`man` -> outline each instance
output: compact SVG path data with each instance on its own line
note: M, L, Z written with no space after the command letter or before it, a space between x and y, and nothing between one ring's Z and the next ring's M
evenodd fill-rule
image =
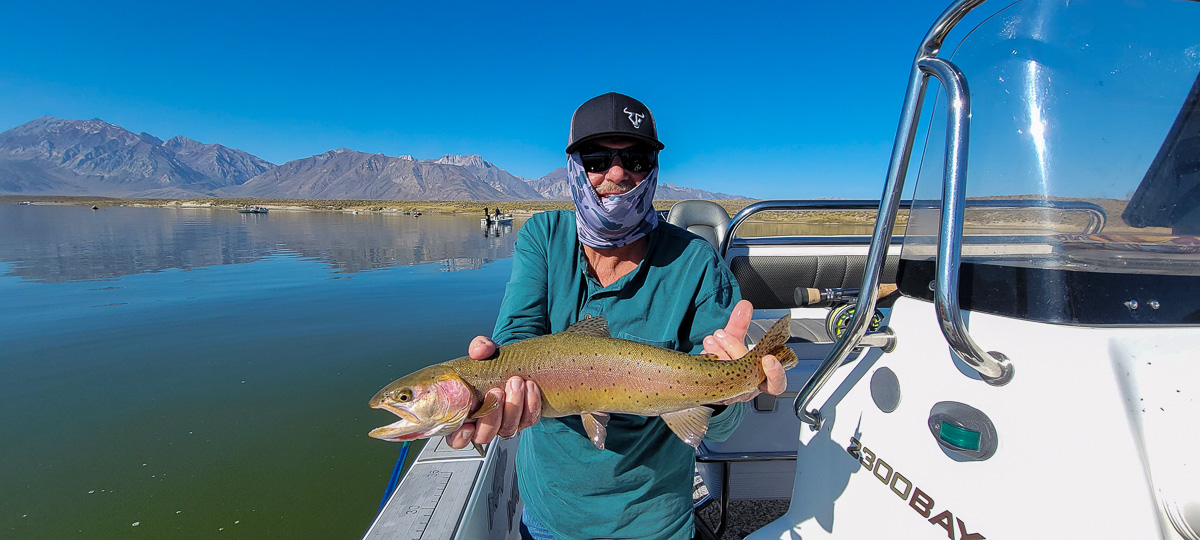
M605 317L614 336L690 353L711 352L726 360L746 353L743 341L753 307L742 300L733 276L708 242L673 225L658 222L652 203L658 172L658 151L662 149L651 113L639 100L611 92L585 102L573 113L568 146L568 177L576 210L538 213L525 223L517 239L512 271L492 340L481 336L472 341L468 354L479 361L491 358L498 344L561 331L588 315ZM494 390L503 407L474 424L467 424L446 438L452 447L461 448L473 441L484 445L498 435L506 439L524 430L517 453L518 483L524 503L523 533L534 539L607 538L691 539L694 530L691 508L694 450L676 437L660 418L613 414L608 422L605 449L600 451L590 441L578 417L540 418L541 397L536 383L513 376L503 390ZM706 438L722 441L741 421L744 402L757 391L715 406ZM782 366L769 355L762 362L769 379L759 389L777 395L787 387Z

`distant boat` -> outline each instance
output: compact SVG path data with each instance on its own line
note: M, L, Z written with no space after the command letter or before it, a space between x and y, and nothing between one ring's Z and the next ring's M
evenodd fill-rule
M268 209L262 207L256 206L243 206L238 208L238 213L243 213L264 214L268 212Z
M21 205L31 205L31 202L29 201L22 201L17 204Z
M94 205L90 208L93 210L98 210L99 208L98 206Z
M500 215L490 214L481 219L481 226L486 226L506 224L511 224L513 219L512 214L502 214Z
M419 217L422 213L419 211L413 211L412 214L415 217Z

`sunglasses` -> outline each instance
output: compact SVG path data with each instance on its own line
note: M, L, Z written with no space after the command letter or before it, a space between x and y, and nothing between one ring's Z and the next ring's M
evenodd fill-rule
M595 148L584 149L580 151L581 160L585 170L591 173L602 173L611 168L614 158L620 157L623 168L629 172L638 173L647 172L656 165L656 151L648 149L636 148L617 149Z

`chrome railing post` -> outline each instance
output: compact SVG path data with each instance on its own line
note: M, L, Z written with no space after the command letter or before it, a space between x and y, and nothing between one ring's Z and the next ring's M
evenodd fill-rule
M867 260L867 264L854 317L830 353L806 383L796 398L794 409L797 416L814 430L820 430L822 419L819 409L808 409L808 404L850 353L858 347L873 314L878 295L879 278L890 243L891 231L894 226L917 128L917 116L920 111L928 78L918 64L924 59L936 57L947 34L968 12L985 0L960 0L948 8L933 25L921 43L913 62L899 125L896 133L886 182Z
M926 58L917 62L919 69L936 76L947 92L948 110L941 221L939 230L934 300L941 330L952 350L980 374L989 384L1002 385L1011 380L1013 369L1003 354L986 352L975 343L967 330L960 311L958 293L965 198L970 116L970 97L965 77L952 62L939 58Z

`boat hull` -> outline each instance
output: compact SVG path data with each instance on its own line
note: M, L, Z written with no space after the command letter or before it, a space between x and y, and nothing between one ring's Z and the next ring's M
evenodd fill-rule
M762 540L798 535L804 538L952 537L1023 538L1171 538L1159 505L1177 496L1154 484L1166 481L1173 486L1195 486L1200 477L1193 472L1188 483L1178 478L1196 468L1172 437L1200 414L1200 402L1185 382L1200 379L1200 368L1188 352L1200 333L1192 328L1093 328L1039 323L970 312L970 333L982 343L996 344L1021 370L1011 383L1000 387L986 384L946 347L931 302L905 298L895 303L889 325L899 338L895 352L884 355L874 348L855 364L843 366L814 401L825 420L821 430L800 429L796 484L788 514L748 538ZM994 426L998 441L993 456L971 460L941 444L928 427L939 403L961 403L984 413ZM881 409L874 377L886 370L894 374L900 400L891 413ZM1093 516L1122 516L1118 519L1097 519Z

